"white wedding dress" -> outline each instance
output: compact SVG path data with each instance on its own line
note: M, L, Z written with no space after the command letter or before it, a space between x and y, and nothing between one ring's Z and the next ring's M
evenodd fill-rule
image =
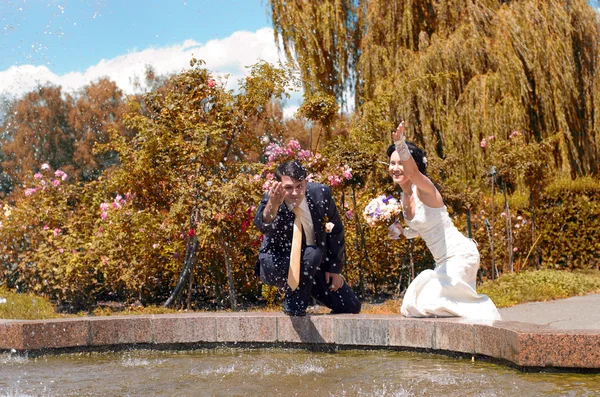
M404 233L409 238L412 231L416 231L424 240L435 260L436 266L434 270L429 269L422 272L409 285L402 302L401 313L408 317L450 317L457 316L472 320L501 320L500 315L494 303L485 295L476 294L476 278L480 260L480 256L475 243L463 235L453 224L448 214L446 207L434 208L428 207L420 201L416 192L416 186L413 185L415 212L413 219L404 219L411 230Z

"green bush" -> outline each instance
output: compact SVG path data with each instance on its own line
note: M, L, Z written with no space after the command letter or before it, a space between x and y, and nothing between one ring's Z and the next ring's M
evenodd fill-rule
M541 254L544 267L559 269L600 269L600 181L589 177L574 180L566 179L561 179L549 186L544 193L541 207L538 213L541 234L540 243Z

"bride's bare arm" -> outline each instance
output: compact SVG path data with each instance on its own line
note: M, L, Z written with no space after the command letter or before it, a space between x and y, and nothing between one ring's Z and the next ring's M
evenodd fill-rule
M393 135L393 139L402 164L404 173L417 187L419 191L421 199L425 205L432 207L439 207L443 206L443 199L435 186L431 180L420 172L417 165L412 156L405 142L404 133L404 121L402 121Z

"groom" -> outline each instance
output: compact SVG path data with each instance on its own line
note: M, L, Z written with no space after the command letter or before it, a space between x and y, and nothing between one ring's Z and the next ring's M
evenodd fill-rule
M292 316L304 316L311 297L331 309L331 313L359 313L361 308L360 302L340 274L345 260L345 249L343 225L339 216L329 186L306 182L307 171L298 161L288 161L278 166L275 172L275 182L269 192L265 193L257 210L254 223L265 236L259 251L258 262L260 277L264 283L276 286L284 290L283 312ZM300 267L296 282L291 281L290 262L295 228L301 234L297 240L299 245Z

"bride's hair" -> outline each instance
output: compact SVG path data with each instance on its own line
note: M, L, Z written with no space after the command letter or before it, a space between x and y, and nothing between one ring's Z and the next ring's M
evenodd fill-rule
M427 175L427 166L425 158L425 154L422 149L421 149L412 142L407 141L406 144L419 170L423 175ZM386 152L389 158L395 150L395 145L393 144L388 147Z

